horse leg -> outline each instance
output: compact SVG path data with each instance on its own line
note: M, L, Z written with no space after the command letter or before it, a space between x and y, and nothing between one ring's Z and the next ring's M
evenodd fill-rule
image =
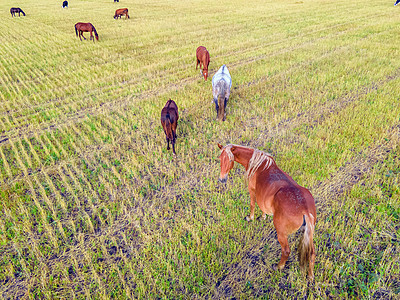
M250 193L250 200L251 198L250 205L250 216L245 218L249 222L253 220L254 220L255 201L256 200L255 193L251 191L249 191Z
M199 59L197 59L196 70L198 69L198 66L200 62Z
M280 261L277 266L276 268L281 271L284 267L286 262L287 261L290 254L290 249L287 237L287 235L281 232L278 232L278 236L278 240L281 246L281 251L282 253ZM275 219L274 222L275 228L276 226L275 223ZM278 231L278 230L276 227L277 230Z
M314 244L312 244L312 250L310 259L309 263L308 276L309 280L312 281L314 280L314 273L313 273L315 261L315 257L316 257Z
M281 246L282 250L282 254L281 259L277 266L278 271L283 269L288 258L290 253L290 250L287 237L290 234L294 232L300 228L303 222L303 216L299 215L289 215L284 206L279 205L280 202L282 205L282 195L279 191L274 198L275 204L278 204L275 208L273 219L274 226L277 232L278 240Z
M82 38L83 34L82 31L79 31L79 37L82 42Z
M217 118L218 120L218 110L219 112L218 98L215 98L213 99L216 107Z
M226 119L226 108L227 106L228 98L225 97L224 102L224 112L223 121L227 120Z
M175 146L174 148L175 143L175 140L172 140L172 143L173 153L176 157Z
M168 137L167 139L166 137L167 145L167 150L170 150L169 141Z

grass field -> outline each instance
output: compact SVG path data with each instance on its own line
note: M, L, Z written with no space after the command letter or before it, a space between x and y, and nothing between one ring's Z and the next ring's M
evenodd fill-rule
M0 9L0 299L72 298L209 299L356 299L400 299L400 25L400 7L393 7L393 1L329 0L223 0L219 1L177 0L122 0L117 5L110 0L70 0L68 9L61 9L62 0L1 0ZM300 270L296 250L300 232L290 237L291 255L283 272L273 271L272 266L279 261L281 251L271 217L249 223L244 220L249 211L249 196L241 165L233 169L226 185L219 184L218 142L252 146L271 153L279 166L313 193L317 206L315 283L309 284ZM211 56L210 78L224 62L232 75L233 83L225 122L217 122L210 79L206 82L195 68L195 49L201 45L207 46ZM168 151L159 118L161 109L170 97L177 103L180 110L176 158ZM74 32L75 22L92 22L99 34L99 42L79 41ZM130 19L113 20L115 8L129 7ZM27 16L11 18L9 10L11 6L21 7ZM262 214L256 207L256 217Z

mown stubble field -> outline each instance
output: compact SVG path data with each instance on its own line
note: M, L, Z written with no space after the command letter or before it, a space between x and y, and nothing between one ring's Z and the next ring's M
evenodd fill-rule
M61 9L62 1L38 0L15 1L3 0L0 4L0 295L3 299L71 298L228 299L234 298L299 299L394 299L400 297L400 187L400 104L400 7L393 7L393 1L302 0L143 1L124 0L120 1L70 0L68 9ZM252 146L271 153L280 167L313 193L317 206L315 283L308 284L304 273L300 271L296 253L299 233L290 237L292 254L283 272L273 271L272 266L280 260L280 250L271 216L248 224L244 219L249 212L249 196L241 165L234 168L226 185L218 184L219 167L217 142ZM224 62L228 66L233 82L226 122L218 122L211 100L211 77ZM176 158L168 151L159 119L160 111L170 97L178 104L180 111ZM195 49L205 45L211 54L210 78L206 83L195 69ZM79 41L73 27L76 22L92 22L99 34L99 42ZM115 8L129 7L131 19L113 20ZM22 7L27 17L12 18L8 10L13 6Z

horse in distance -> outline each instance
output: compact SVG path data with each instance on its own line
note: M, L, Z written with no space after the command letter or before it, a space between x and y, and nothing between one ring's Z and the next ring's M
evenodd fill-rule
M200 68L201 68L203 64L203 69L201 70L201 74L203 75L205 80L207 80L208 74L208 68L210 61L210 56L208 50L203 46L199 46L196 51L196 60L197 58L196 71L198 67L200 64Z
M226 107L230 94L230 90L232 85L232 81L231 76L228 69L224 63L217 72L212 79L212 84L213 100L215 104L216 108L217 115L217 119L225 121L226 115Z
M129 18L130 18L128 12L128 8L124 8L120 9L117 9L115 12L114 19L118 19L118 17L121 18L124 14L126 19Z
M10 12L12 17L16 16L16 13L18 13L19 17L22 12L23 16L27 16L26 15L21 8L16 8L14 7L10 9Z
M227 179L229 172L233 167L235 161L245 167L248 184L248 188L250 195L250 216L246 217L247 221L252 221L254 218L254 211L256 202L263 213L262 217L265 219L267 214L273 216L273 223L276 230L282 253L280 261L276 267L279 270L283 269L290 253L290 249L288 241L288 235L295 232L305 223L305 230L298 246L300 266L302 269L306 269L308 263L308 277L311 282L314 279L315 249L313 242L314 229L316 222L316 209L314 199L309 190L299 185L287 174L278 167L271 155L260 150L244 146L229 144L225 146L218 144L218 146L221 150L220 158L220 176L219 181L225 183Z
M114 0L114 4L116 2L119 2L119 0Z
M177 137L176 132L179 116L178 112L178 108L176 104L173 100L169 99L166 103L164 107L161 112L161 123L164 130L166 136L167 146L167 150L169 150L170 149L169 144L171 142L173 150L173 154L176 155L175 149L174 145Z
M90 23L82 23L80 22L75 24L75 30L77 37L78 35L80 39L82 42L82 36L85 40L87 39L83 36L83 32L90 32L90 40L92 40L92 38L94 43L93 31L94 32L97 42L99 38L98 35L98 34L94 26Z
M66 8L64 7L68 8L68 1L63 1L62 8Z

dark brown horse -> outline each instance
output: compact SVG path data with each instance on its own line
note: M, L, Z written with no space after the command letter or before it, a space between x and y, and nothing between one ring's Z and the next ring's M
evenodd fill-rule
M203 75L205 80L207 80L208 74L208 68L210 61L210 57L209 53L205 47L203 46L199 46L196 51L196 60L197 58L196 71L198 67L199 64L201 69L202 65L203 65L203 69L201 72Z
M128 8L123 8L121 9L117 9L115 12L114 19L117 19L118 17L121 18L124 14L126 18L130 18L128 14Z
M164 107L161 112L161 123L165 133L167 142L167 150L169 150L170 149L169 144L171 141L173 150L173 154L176 155L174 147L177 135L176 134L176 130L179 117L178 112L178 108L176 104L173 100L169 99L166 103Z
M83 32L90 32L90 40L92 40L92 38L94 42L93 31L94 33L97 41L99 38L97 32L94 26L90 23L82 23L80 22L75 24L75 30L77 37L78 35L80 39L82 42L82 36L85 40L87 39L83 36ZM78 34L79 31L79 36Z
M314 199L310 192L305 188L299 185L287 174L280 169L276 164L271 155L256 149L248 147L230 144L224 147L218 143L219 148L221 149L220 160L221 169L219 181L223 182L227 181L228 174L234 165L235 160L246 168L246 176L248 180L248 189L250 193L250 216L245 218L249 221L254 220L254 210L256 201L263 214L263 218L266 219L266 214L273 215L273 221L282 251L281 259L277 266L279 270L283 269L290 253L288 241L288 235L298 230L305 221L305 231L298 248L300 265L303 270L308 262L308 276L311 282L314 278L313 272L315 260L315 249L313 243L314 228L316 223L316 209Z
M26 15L22 10L21 8L14 8L14 7L10 9L10 12L13 18L17 12L19 15L19 17L22 12L23 16L27 16Z

